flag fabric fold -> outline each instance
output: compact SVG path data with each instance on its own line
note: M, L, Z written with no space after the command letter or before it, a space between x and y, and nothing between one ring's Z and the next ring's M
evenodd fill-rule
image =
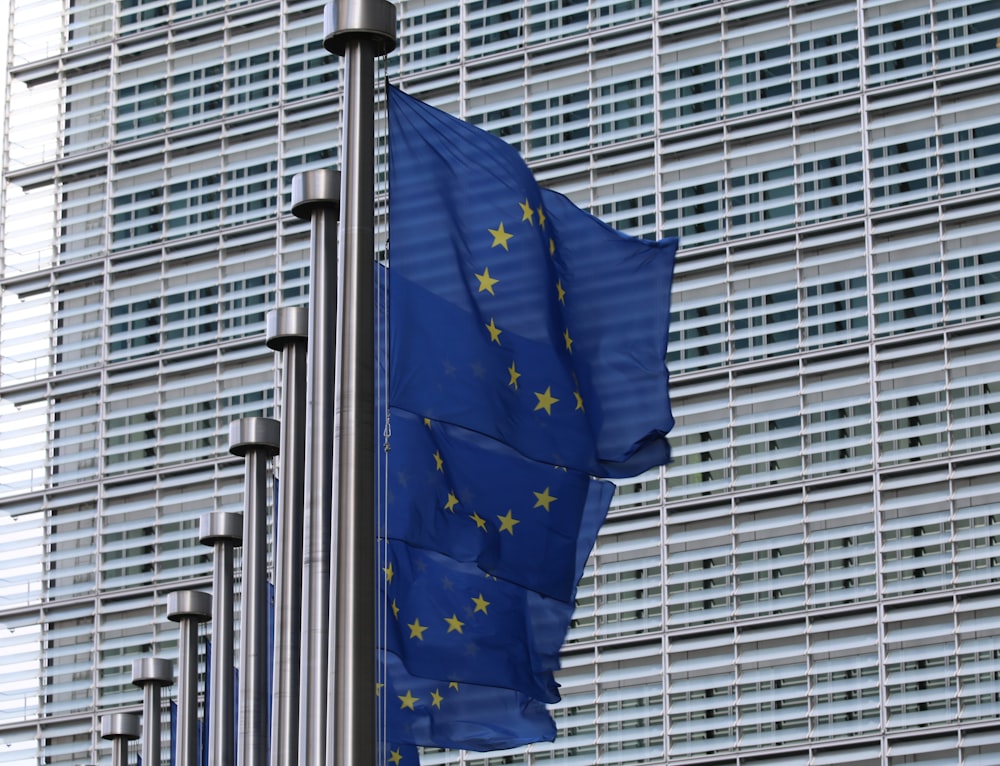
M479 434L393 409L390 414L393 451L407 459L391 462L388 483L393 523L386 534L420 548L435 550L461 562L474 563L493 576L557 600L572 603L582 567L577 560L583 530L592 525L595 514L602 521L614 490L610 482L594 480L585 474L529 460L502 444ZM588 554L592 540L582 555Z
M387 727L394 745L427 745L481 751L504 749L540 741L552 741L556 734L555 725L543 704L519 692L445 680L441 681L419 678L409 674L398 657L389 652L385 657L386 683L378 692L386 717Z
M422 677L514 689L546 702L557 702L559 697L553 675L564 634L549 627L569 621L573 605L543 598L525 589L486 575L473 564L464 564L430 551L415 549L398 541L390 541L383 581L390 608L385 648L398 655L409 672ZM533 620L535 611L562 615L560 620Z

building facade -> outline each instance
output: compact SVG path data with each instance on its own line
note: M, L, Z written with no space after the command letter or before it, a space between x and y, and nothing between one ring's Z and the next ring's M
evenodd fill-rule
M563 662L558 740L504 754L425 752L426 764L658 764L730 766L995 766L1000 752L1000 362L1000 111L1000 14L995 3L948 0L402 0L398 48L379 67L404 89L513 143L542 180L625 232L644 237L680 235L669 354L675 415L673 464L621 484L584 579ZM141 705L130 675L131 659L151 652L176 658L176 626L165 619L168 590L211 585L208 549L198 543L198 519L205 511L242 509L242 463L227 452L228 422L241 416L274 415L279 376L263 339L266 310L307 301L308 227L288 214L292 175L339 164L340 63L322 50L322 0L12 0L0 224L0 761L19 765L110 763L97 723L101 711ZM385 241L384 196L378 204L381 248Z

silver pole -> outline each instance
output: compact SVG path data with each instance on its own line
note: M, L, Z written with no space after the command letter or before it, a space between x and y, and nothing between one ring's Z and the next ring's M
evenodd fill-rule
M197 732L198 695L197 682L198 660L197 646L198 642L197 624L208 620L211 615L211 594L198 591L176 591L168 594L167 616L171 620L179 623L179 643L177 685L177 740L175 744L178 766L194 766L198 761Z
M158 766L161 762L161 687L173 683L173 665L166 659L146 657L133 660L132 667L132 683L143 689L143 698L141 757L143 764Z
M210 684L212 692L208 711L210 763L214 766L232 766L234 762L235 729L234 686L234 590L235 548L242 541L243 513L215 511L203 514L200 518L200 542L213 548L213 586L212 623L213 651Z
M336 462L338 473L335 573L336 591L331 593L332 634L337 638L333 648L333 681L327 720L335 738L325 757L327 766L360 766L376 763L376 699L375 616L376 612L374 394L374 59L395 47L395 6L385 0L340 0L324 7L324 46L344 58L345 79L342 187L343 225L338 334Z
M292 213L298 217L311 220L310 300L308 326L310 352L307 363L306 453L305 462L305 503L308 531L305 559L306 577L304 601L306 608L303 630L303 662L300 674L302 703L306 712L300 720L300 757L303 764L322 764L325 758L327 729L326 719L329 659L329 608L332 526L334 399L337 223L340 213L340 172L320 168L294 176L292 187Z
M308 310L303 307L285 307L267 313L267 345L280 353L283 376L280 458L280 497L275 515L274 534L275 621L270 760L271 766L295 766L298 762L298 743L302 609L305 441L305 434Z
M240 632L240 667L237 762L246 766L261 766L267 762L267 702L266 695L267 673L267 595L266 556L267 459L278 452L280 427L275 419L248 416L230 423L230 453L245 457L243 548L243 575Z
M140 721L138 715L126 713L113 713L103 715L101 719L101 737L112 741L112 766L127 766L128 741L139 738Z

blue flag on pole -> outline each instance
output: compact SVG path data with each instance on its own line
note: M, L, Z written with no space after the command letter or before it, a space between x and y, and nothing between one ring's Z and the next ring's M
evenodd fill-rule
M490 750L553 738L556 729L543 704L560 699L553 675L572 614L576 586L610 502L612 486L590 477L629 477L670 460L666 433L672 426L665 359L676 239L650 242L622 235L537 183L517 153L504 142L389 87L390 226L391 264L388 280L388 339L388 382L387 539L382 585L389 612L383 637L387 685L383 690L390 743ZM456 685L468 694L448 698ZM396 764L404 751L390 751Z
M672 428L665 360L676 238L653 242L628 237L611 229L558 194L541 189L516 151L503 141L389 87L390 234L390 317L406 317L390 323L390 403L395 407L488 435L535 460L599 476L630 476L670 460L665 434Z

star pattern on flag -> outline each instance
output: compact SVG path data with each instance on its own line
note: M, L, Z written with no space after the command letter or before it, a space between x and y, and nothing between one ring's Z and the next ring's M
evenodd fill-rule
M507 514L497 517L500 522L500 531L502 532L507 531L510 535L514 535L514 527L521 522L512 516L512 511L508 508Z
M546 486L542 492L532 492L535 495L536 501L533 507L536 508L543 507L547 513L551 510L551 504L558 499L550 494L550 487Z
M543 410L550 415L552 414L552 406L560 401L559 399L554 397L551 392L551 387L546 387L545 392L534 392L538 400L534 410Z
M504 223L501 221L496 229L488 229L489 232L493 237L491 248L499 246L509 253L509 247L508 242L513 236L513 234L506 232L504 228Z

